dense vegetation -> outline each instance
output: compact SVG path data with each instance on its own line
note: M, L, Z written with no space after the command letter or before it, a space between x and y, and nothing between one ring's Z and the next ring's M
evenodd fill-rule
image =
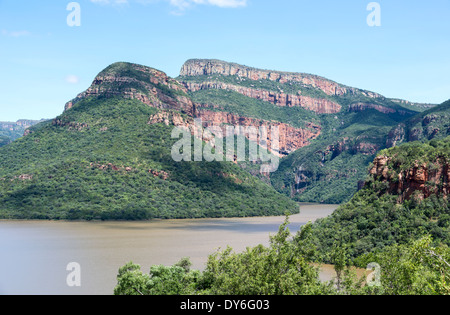
M254 118L269 121L276 121L288 124L294 127L301 128L305 128L305 123L310 122L320 124L320 119L314 112L298 107L280 107L265 101L254 99L243 95L233 91L217 90L201 90L194 93L190 93L192 100L200 104L214 105L220 108L208 107L208 110L229 112L245 117Z
M425 141L437 138L443 138L450 135L450 99L442 104L412 117L400 124L393 130L401 135L399 143L418 140Z
M331 216L303 226L294 236L288 230L289 218L281 225L277 234L270 238L270 247L257 246L236 254L231 248L211 254L203 271L190 271L187 258L173 267L153 266L149 275L142 273L139 266L131 262L120 269L114 294L141 294L156 295L160 294L267 295L328 295L332 294L351 295L434 295L450 294L450 210L447 195L437 193L423 200L414 197L399 203L397 194L391 192L385 178L372 174L365 186L347 203L339 207ZM388 165L391 178L403 171L409 170L419 164L424 164L431 168L440 166L447 170L450 160L450 137L440 140L435 140L425 143L415 142L382 151L380 155L390 157ZM319 281L319 263L329 263L334 265L336 276L331 282ZM354 266L373 271L370 277L357 278ZM434 183L438 188L449 184L445 174L440 182Z
M275 190L232 163L220 162L175 162L171 156L172 145L179 139L171 139L172 127L164 124L148 125L149 117L158 111L138 101L115 98L84 99L51 122L46 122L32 128L30 135L0 149L0 217L11 219L35 219L140 220L156 218L197 218L208 217L281 215L287 211L298 213L298 206L288 198L280 195Z
M350 113L340 113L336 115L321 115L322 123L322 134L308 146L297 150L281 161L279 169L271 177L271 183L277 190L291 197L297 201L339 204L348 201L358 189L358 182L364 180L368 166L375 156L377 151L386 147L387 134L392 127L397 124L398 116L384 114L374 110L367 110L362 112Z
M11 139L9 137L0 135L0 147L1 147L10 143L11 141Z
M357 277L354 269L350 268L347 251L343 247L334 249L332 255L337 278L327 282L320 281L318 268L313 259L315 249L311 225L304 226L292 239L286 221L276 235L271 238L269 247L259 245L237 254L230 248L210 255L204 271L190 270L189 258L185 258L173 266L153 266L148 274L142 272L140 266L130 262L119 269L114 295L252 295L382 295L411 295L450 294L450 249L444 246L433 246L429 236L400 245L396 244L389 246L372 258L368 269L375 268L371 278Z
M277 172L271 175L270 182L275 189L296 201L340 204L349 200L358 189L358 183L364 180L367 166L373 159L378 151L387 147L389 132L396 126L424 109L419 107L396 102L385 97L373 98L366 95L367 91L358 90L344 95L329 96L319 89L299 82L288 82L284 83L268 80L253 80L237 76L214 75L185 76L177 77L180 81L189 83L220 82L260 90L266 90L278 93L298 94L332 101L342 105L340 113L320 115L300 107L280 107L264 101L251 98L233 91L214 89L204 89L189 93L192 99L209 110L230 112L245 117L277 121L301 128L308 122L321 126L321 135L308 146L298 150L282 160ZM357 103L377 105L396 111L391 113L383 113L374 109L367 109L355 112L349 110L350 106Z
M340 206L330 217L319 220L314 224L314 233L319 250L316 258L329 263L331 248L345 246L351 259L356 262L365 260L384 248L396 244L405 244L410 240L430 235L436 245L441 243L450 246L450 208L447 196L442 194L434 194L423 200L414 197L399 204L397 194L388 192L389 183L372 176L367 181L365 187L354 196L349 202ZM389 171L394 180L401 171L412 169L416 163L425 163L431 168L450 164L450 137L440 140L434 140L424 144L417 142L411 143L383 151L379 154L391 157L389 164ZM437 188L449 184L444 182L433 183L429 182L428 185L433 185Z

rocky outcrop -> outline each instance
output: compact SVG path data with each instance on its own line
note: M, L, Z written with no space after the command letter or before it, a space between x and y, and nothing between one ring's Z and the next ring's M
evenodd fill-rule
M65 127L69 130L81 131L85 129L89 129L89 125L85 123L73 122L68 122L61 119L57 119L57 118L52 121L52 125L55 126L61 127ZM28 133L24 134L26 135L30 134Z
M197 76L219 74L219 75L244 77L253 80L266 80L275 81L280 83L297 82L320 90L329 95L344 95L348 93L356 93L357 89L347 87L327 79L314 75L298 73L283 72L257 69L233 63L230 63L218 60L210 60L194 59L186 62L183 66L180 73L181 76ZM367 96L372 97L379 97L379 94L370 92L366 92Z
M406 128L405 124L400 124L394 128L389 132L386 143L386 147L389 148L397 146L397 145L402 143L405 139L406 133L405 128Z
M373 109L378 111L384 114L393 114L397 113L401 115L407 115L409 112L405 110L399 110L392 108L391 108L377 104L367 103L358 102L350 105L348 109L349 112L359 112L364 111L369 109Z
M322 162L325 162L325 160L328 156L332 160L344 152L348 151L352 154L361 154L369 156L376 154L380 148L379 146L362 137L353 139L346 137L338 141L333 144L329 145L325 150L316 152L318 154L322 154Z
M315 98L307 96L282 93L259 89L235 85L222 82L204 82L200 83L190 82L185 82L185 85L189 91L195 92L200 90L215 89L233 91L248 97L269 102L277 106L284 107L302 107L320 114L330 114L337 113L341 110L341 106L337 103L323 98Z
M443 138L450 135L450 115L449 113L450 103L445 103L437 107L436 106L436 111L432 110L427 111L419 115L417 115L394 127L390 132L388 136L386 145L389 148L405 142L429 140Z
M224 135L227 135L226 126L243 127L252 127L259 128L264 127L267 131L267 146L270 150L272 146L271 131L274 127L278 128L279 136L279 148L278 152L271 151L279 156L285 156L297 150L310 144L310 141L318 137L321 132L321 127L312 123L306 123L306 128L296 128L284 123L274 121L270 121L240 116L232 113L212 111L208 110L199 110L197 113L197 118L201 119L204 127L218 126L222 126Z
M149 124L155 124L162 123L168 126L171 125L178 127L187 128L193 135L197 122L201 122L203 130L210 127L220 127L221 133L223 137L231 136L230 130L236 135L242 135L251 140L251 135L244 132L238 127L254 127L258 130L265 128L267 131L267 139L262 139L266 142L266 147L272 153L281 157L285 156L301 148L310 144L310 141L318 137L321 132L321 127L312 123L306 123L306 128L296 128L286 124L274 121L270 121L240 116L236 114L202 109L197 111L196 117L197 121L190 117L184 117L179 113L171 111L162 111L154 115L149 118ZM273 140L271 130L278 127L278 151L271 150ZM208 143L214 144L213 139L216 135L203 131L203 140ZM261 141L258 135L257 141L259 145ZM235 127L231 129L226 127Z
M414 197L420 200L430 197L432 195L439 195L447 197L450 190L449 178L450 180L450 170L448 162L438 159L430 163L417 163L412 167L405 170L397 171L392 167L393 161L392 157L381 155L375 159L371 168L370 173L374 179L387 183L388 187L388 193L398 196L398 202L401 203Z
M167 76L164 72L151 68L133 64L123 63L119 63L111 66L97 76L90 87L65 105L65 110L69 110L78 102L86 98L99 96L110 97L118 96L129 99L136 99L150 106L161 109L170 109L179 110L185 113L193 115L195 110L194 104L186 94L187 90L177 81Z

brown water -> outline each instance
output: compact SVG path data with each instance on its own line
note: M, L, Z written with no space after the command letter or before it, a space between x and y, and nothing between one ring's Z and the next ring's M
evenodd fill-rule
M118 269L129 261L141 265L144 272L148 272L152 264L172 265L184 257L190 257L194 269L202 270L209 254L220 248L224 249L229 245L237 252L259 244L269 245L269 235L275 234L285 217L267 217L261 218L214 219L190 220L178 220L143 222L82 222L0 221L0 294L37 294L44 295L53 294L62 295L69 294L108 295L113 293ZM293 234L303 225L310 221L330 215L338 206L332 205L302 205L300 214L290 217L290 229ZM81 268L81 287L69 287L65 281L70 272L65 269L70 262L77 262ZM333 276L332 266L325 266L321 276L327 280Z

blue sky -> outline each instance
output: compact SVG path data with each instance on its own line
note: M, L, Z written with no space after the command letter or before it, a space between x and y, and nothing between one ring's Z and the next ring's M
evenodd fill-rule
M71 1L55 0L0 0L0 121L13 121L24 118L29 119L52 118L62 113L64 104L90 85L97 73L113 62L124 61L139 63L161 70L176 78L183 63L189 58L214 58L260 68L287 71L313 73L344 84L374 91L389 97L401 98L417 102L440 103L450 98L450 2L446 0L416 1L396 0L379 0L381 11L381 26L369 27L367 21L369 0L319 1L286 0L80 0L81 26L68 27L67 16L71 13L65 9Z

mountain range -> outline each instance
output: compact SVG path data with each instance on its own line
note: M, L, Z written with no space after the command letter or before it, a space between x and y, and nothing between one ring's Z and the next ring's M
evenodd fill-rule
M404 100L387 98L377 93L343 85L315 75L264 70L217 60L193 59L183 65L178 77L172 78L159 70L141 65L123 62L112 64L97 75L90 87L65 105L64 112L56 118L28 128L25 136L0 149L0 218L76 219L138 219L276 215L299 212L297 202L341 203L347 201L363 186L368 174L368 167L380 151L407 142L445 138L449 133L450 101L439 105L414 103ZM171 156L171 149L176 141L171 135L175 126L188 128L193 126L195 120L201 120L203 128L214 126L255 126L276 127L280 130L278 150L270 152L281 159L278 169L273 173L260 172L261 161L210 162L175 162ZM219 151L216 143L205 141L203 146L213 152ZM247 136L246 146L251 145Z
M6 122L0 121L0 147L4 145L8 144L17 139L23 136L27 128L28 128L40 122L44 121L44 119L40 120L28 120L22 119L15 122Z

